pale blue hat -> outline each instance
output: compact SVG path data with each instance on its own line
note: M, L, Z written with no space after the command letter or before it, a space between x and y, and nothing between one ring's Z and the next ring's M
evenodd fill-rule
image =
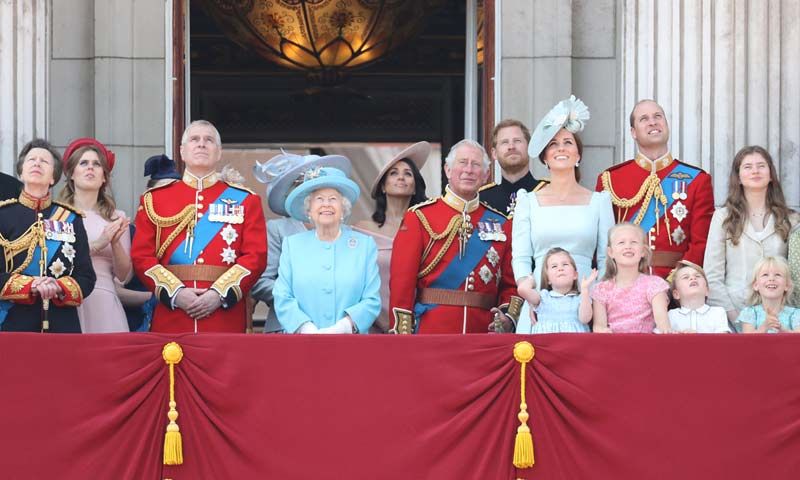
M257 162L253 167L253 174L259 182L266 184L266 192L268 204L271 211L282 216L290 216L285 209L285 203L287 196L298 179L303 176L304 172L321 167L334 167L349 175L351 171L351 163L346 157L339 155L328 155L324 156L312 155L299 155L280 151L283 152L264 163Z
M573 133L581 132L584 129L586 121L590 119L590 113L588 107L579 99L572 94L569 99L562 100L550 110L539 123L535 129L531 137L528 148L529 157L533 158L537 158L551 140L562 127Z
M321 188L332 188L338 191L354 205L360 194L360 187L346 175L343 171L336 168L328 167L319 167L314 169L305 171L303 183L290 192L285 202L285 208L291 217L304 222L308 222L309 220L305 210L304 201L309 194Z

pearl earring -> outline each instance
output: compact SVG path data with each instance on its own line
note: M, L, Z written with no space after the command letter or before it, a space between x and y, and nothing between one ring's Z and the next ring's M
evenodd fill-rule
M580 165L580 161L577 161L575 166L578 167Z

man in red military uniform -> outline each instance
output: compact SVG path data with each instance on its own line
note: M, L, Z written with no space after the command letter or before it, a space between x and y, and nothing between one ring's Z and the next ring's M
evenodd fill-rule
M216 169L222 157L220 135L211 123L200 120L191 123L184 133L180 150L186 168L182 179L147 191L142 197L136 220L136 228L131 253L134 269L144 284L154 291L159 301L152 319L151 331L175 333L182 332L244 332L246 327L246 295L266 266L267 252L265 221L259 197L244 187L219 180Z
M663 109L654 100L642 100L636 104L630 116L631 134L638 147L638 153L634 159L609 168L598 177L596 191L607 190L611 196L617 221L628 221L641 226L648 234L650 247L653 251L653 273L665 278L681 258L702 265L709 227L714 208L714 199L710 175L699 168L674 159L668 149L669 129Z
M449 182L444 196L417 205L409 209L395 238L391 263L390 288L391 327L399 333L486 333L494 319L493 307L505 309L516 289L511 263L511 221L503 214L480 202L478 192L488 176L489 160L482 146L470 140L462 140L452 147L446 160L445 173Z

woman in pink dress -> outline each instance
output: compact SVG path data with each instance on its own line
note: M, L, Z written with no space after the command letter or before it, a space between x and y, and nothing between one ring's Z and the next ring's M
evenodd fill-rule
M131 275L129 220L121 210L115 209L115 203L110 191L111 172L115 158L114 153L97 140L90 138L75 139L67 148L63 158L66 184L60 195L61 200L74 206L85 214L84 222L89 242L91 261L97 277L95 289L77 309L82 331L88 333L128 332L129 328L124 310L116 292L114 278L123 283L127 282Z
M370 333L387 333L389 326L388 306L389 302L389 275L393 241L404 215L409 207L426 200L425 192L426 186L420 171L430 153L431 147L429 143L423 141L410 146L399 153L381 169L371 187L371 195L376 204L371 220L362 221L355 224L352 229L371 236L376 243L378 251L378 264L381 283L380 292L382 305L380 314L370 329Z

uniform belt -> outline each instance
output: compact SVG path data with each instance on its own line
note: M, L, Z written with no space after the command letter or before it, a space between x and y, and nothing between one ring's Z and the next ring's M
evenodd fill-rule
M666 251L653 251L652 263L654 267L663 267L674 268L679 260L681 260L684 254L680 252Z
M480 308L488 310L496 305L496 296L484 293L455 290L434 288L424 288L420 290L418 302L422 303L474 307Z
M184 282L189 281L201 281L214 282L229 269L227 267L210 265L165 265L165 268L174 274L179 279Z

